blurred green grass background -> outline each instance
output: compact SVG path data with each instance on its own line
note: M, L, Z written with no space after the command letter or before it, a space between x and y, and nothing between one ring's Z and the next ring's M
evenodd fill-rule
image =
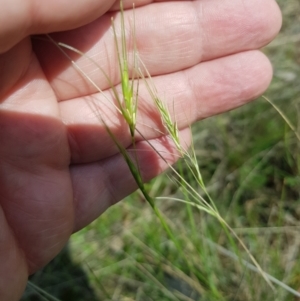
M216 220L202 212L192 209L193 219L188 213L190 208L170 200L161 200L159 206L180 242L186 254L198 273L191 276L190 271L151 210L138 192L110 209L93 223L72 237L67 248L50 264L41 271L31 277L31 281L55 298L62 301L77 300L127 300L159 301L178 300L228 300L233 301L244 300L300 300L277 286L272 290L260 275L247 269L241 262L230 258L221 247L237 252L240 257L248 260L241 247L232 245ZM300 292L300 208L299 141L276 110L261 97L251 104L230 112L199 122L194 128L195 148L206 185L221 214L242 239L265 271ZM299 126L300 100L300 0L279 1L283 14L283 27L278 37L263 50L272 62L274 69L274 80L265 95L280 108L298 130ZM153 196L173 196L178 194L176 185L164 174L147 185ZM21 301L52 300L28 286Z

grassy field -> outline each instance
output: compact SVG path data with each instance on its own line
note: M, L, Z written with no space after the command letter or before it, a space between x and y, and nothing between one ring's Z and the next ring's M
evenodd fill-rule
M162 301L175 300L226 300L230 301L261 300L300 300L284 288L274 284L273 290L262 276L243 260L251 262L244 249L226 233L215 218L197 209L170 199L158 202L160 208L184 251L185 259L179 252L140 193L137 192L113 207L93 223L72 237L67 248L45 269L31 277L31 281L52 296L39 295L30 285L21 300L87 300L145 301L156 300ZM259 263L263 270L300 293L300 197L299 152L300 142L294 132L274 107L261 97L253 103L231 112L202 121L194 127L195 150L205 183L221 214L242 240ZM282 30L277 39L264 49L274 65L274 80L265 95L280 109L298 132L300 107L300 2L296 0L280 1L284 17ZM173 197L181 196L177 184L169 180L170 171L147 185L151 195Z

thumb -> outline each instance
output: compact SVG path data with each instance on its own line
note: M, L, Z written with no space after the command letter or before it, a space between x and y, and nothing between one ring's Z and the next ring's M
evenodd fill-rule
M38 34L68 30L84 25L93 21L102 15L114 4L115 0L86 0L82 1L74 0L53 0L49 1L33 0L0 0L0 21L0 53L7 51L25 37L32 34Z

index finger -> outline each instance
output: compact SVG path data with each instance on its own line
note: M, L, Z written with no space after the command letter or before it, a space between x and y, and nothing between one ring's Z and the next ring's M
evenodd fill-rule
M134 50L132 40L136 39L137 49L151 76L167 74L187 69L204 61L208 61L236 53L260 48L269 42L277 33L281 24L280 12L274 0L253 0L248 4L241 0L203 0L199 1L179 1L172 3L156 3L135 9L135 36L132 36L132 21L133 15L131 11L124 11L128 56L132 59ZM68 44L82 51L95 60L112 82L109 83L103 73L85 57L80 57L73 53L69 53L76 62L93 81L103 90L110 88L111 84L116 85L120 82L120 78L113 34L110 28L112 14L105 14L98 20L80 29L61 33L54 36L55 40ZM97 92L94 86L86 81L63 55L54 46L44 42L34 41L34 48L42 67L54 90L59 100L65 100L91 94ZM120 39L121 18L119 13L113 14L115 25L118 30L118 38Z

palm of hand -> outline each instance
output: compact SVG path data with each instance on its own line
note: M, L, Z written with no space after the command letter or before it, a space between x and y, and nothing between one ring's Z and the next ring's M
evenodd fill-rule
M30 39L28 38L8 52L7 56L14 52L15 67L4 69L5 76L11 79L11 86L3 96L0 118L0 152L1 156L0 167L0 176L1 230L5 234L2 238L1 245L6 247L0 252L9 252L9 256L5 262L1 263L1 271L13 271L8 277L27 277L28 272L33 272L42 266L58 253L67 240L73 230L74 224L74 211L72 187L69 170L70 158L70 151L66 129L59 117L59 111L57 101L52 89L45 77L36 57L31 50ZM22 63L17 65L17 61Z

